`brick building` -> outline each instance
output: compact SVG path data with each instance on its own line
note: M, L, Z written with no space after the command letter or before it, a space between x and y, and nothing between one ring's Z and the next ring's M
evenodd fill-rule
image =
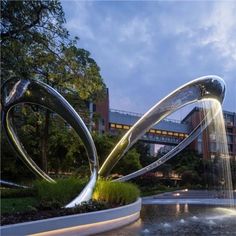
M214 158L216 153L216 146L214 134L210 133L208 127L207 129L203 131L201 135L199 135L197 139L194 140L190 146L190 148L196 150L200 154L202 154L204 158L208 159L210 158ZM227 139L229 155L235 160L236 160L236 114L235 112L223 111L223 113L225 124L225 128ZM190 111L187 115L182 121L184 123L188 124L191 130L193 130L200 122L203 118L204 114L203 109L198 107L195 107L194 109Z

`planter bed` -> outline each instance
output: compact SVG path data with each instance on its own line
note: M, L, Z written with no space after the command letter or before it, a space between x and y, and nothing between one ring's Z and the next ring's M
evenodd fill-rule
M31 234L48 235L71 235L76 233L78 235L88 235L92 234L99 233L123 226L132 222L138 219L140 214L141 206L141 199L138 199L137 201L128 205L110 209L87 213L71 215L67 216L56 217L47 219L39 220L16 224L7 225L1 227L1 236L7 235L18 236Z
M63 208L61 207L57 204L53 206L47 206L42 204L36 208L31 206L32 210L28 210L23 212L7 213L3 213L1 216L1 225L15 224L18 223L32 221L46 219L54 217L58 217L63 216L78 214L91 212L108 209L116 207L119 207L119 205L109 204L104 202L90 201L87 203L83 203L77 207L75 208Z

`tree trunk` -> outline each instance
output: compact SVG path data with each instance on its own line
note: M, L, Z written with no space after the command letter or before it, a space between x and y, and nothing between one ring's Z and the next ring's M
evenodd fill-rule
M45 124L43 129L43 133L41 139L41 161L42 169L46 172L44 173L48 173L48 144L49 134L50 116L50 111L47 109L45 112Z

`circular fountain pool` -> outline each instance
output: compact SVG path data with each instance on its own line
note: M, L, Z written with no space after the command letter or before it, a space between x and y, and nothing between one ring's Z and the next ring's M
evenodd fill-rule
M107 236L118 236L149 235L192 235L236 235L236 210L231 208L214 206L212 205L192 205L185 203L187 204L177 204L147 205L143 205L140 219L134 223L125 227L112 231L101 234Z

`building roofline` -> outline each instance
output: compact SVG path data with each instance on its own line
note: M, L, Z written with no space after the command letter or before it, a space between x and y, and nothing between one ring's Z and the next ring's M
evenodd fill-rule
M189 118L193 113L200 110L201 109L203 108L201 108L196 106L196 107L193 108L181 121L181 123L185 122L185 120ZM234 112L223 110L223 114L226 114L224 113L236 116L236 112Z

